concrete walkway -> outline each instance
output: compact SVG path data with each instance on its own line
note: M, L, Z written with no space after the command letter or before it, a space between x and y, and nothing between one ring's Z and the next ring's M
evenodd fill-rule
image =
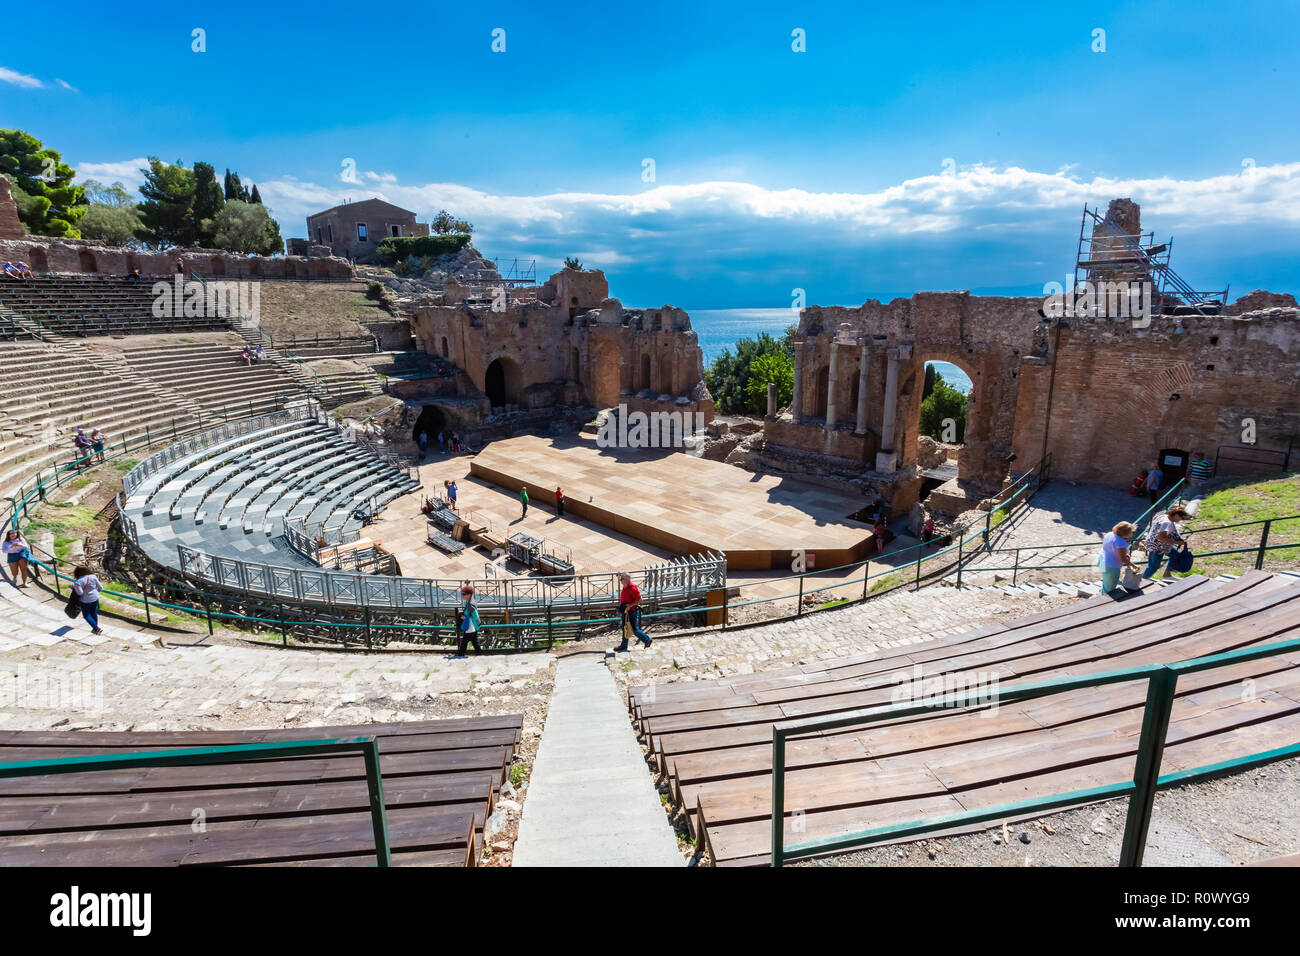
M556 665L555 687L528 790L513 856L513 866L684 866L685 860L663 807L609 670L598 656L563 657Z

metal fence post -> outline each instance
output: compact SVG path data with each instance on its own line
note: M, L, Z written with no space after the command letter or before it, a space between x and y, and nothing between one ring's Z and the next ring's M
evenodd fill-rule
M782 732L774 726L773 733L772 772L773 786L771 836L771 866L781 867L783 862L785 783L784 779L785 763L785 738Z
M1135 790L1130 798L1122 845L1120 865L1124 867L1139 867L1142 861L1169 723L1178 675L1166 666L1150 675L1134 775Z
M372 738L365 745L363 750L376 851L377 867L390 867L392 862L386 823L386 812L378 747L377 742Z
M149 625L152 624L150 611L149 598L146 584L142 584L141 589L146 616L146 620Z
M804 581L804 577L801 573L799 576L799 592L796 617L801 617L803 612Z
M958 543L959 553L957 561L957 576L956 587L960 589L961 585L964 540L962 537L963 529L958 529Z
M1264 560L1266 555L1267 545L1272 519L1267 519L1264 523L1259 547L1256 558L1255 565L1255 570L1262 570Z
M209 636L213 636L213 624L211 606L211 601L205 598L205 609Z
M554 642L552 628L552 607L548 602L546 610L547 644L548 650L552 649Z
M366 645L368 649L372 649L371 616L369 607L365 606L363 609L364 616Z
M56 595L61 596L61 587L59 581L58 564L58 560L56 556L51 556L51 557Z

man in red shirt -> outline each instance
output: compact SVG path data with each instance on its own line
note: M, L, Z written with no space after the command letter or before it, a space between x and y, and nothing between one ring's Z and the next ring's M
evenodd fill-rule
M629 628L638 640L648 648L652 643L652 639L639 627L641 594L627 572L620 572L619 577L621 585L619 610L622 623L621 631L622 637L620 645L615 648L615 652L625 652L629 650L627 635Z
M555 495L557 515L562 518L564 514L564 501L565 501L562 489L563 488L557 487Z

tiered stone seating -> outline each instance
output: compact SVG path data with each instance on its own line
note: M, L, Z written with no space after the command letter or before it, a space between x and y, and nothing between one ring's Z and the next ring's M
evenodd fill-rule
M97 275L45 275L26 280L7 280L0 283L0 306L57 334L82 336L160 333L229 327L228 319L214 317L156 317L153 313L153 280L143 278L134 281L126 278Z
M145 379L116 369L105 369L88 350L61 344L38 342L15 342L0 350L0 374L7 383L0 397L0 490L6 493L29 476L56 463L74 460L72 440L76 427L99 427L113 443L129 430L167 427L173 417L188 418L196 409L177 395L154 386Z
M247 415L266 410L275 405L277 396L304 394L303 388L278 365L269 359L248 367L238 358L246 343L233 333L204 336L205 341L193 342L170 340L164 345L128 346L121 351L131 367L154 382L175 389L203 408L213 410L228 406L234 414Z
M629 704L636 723L678 801L717 865L762 865L771 858L772 725L797 719L838 715L906 700L930 702L946 693L1026 684L1183 660L1294 639L1300 634L1300 577L1249 572L1238 579L1192 576L1154 591L1118 598L1105 594L1055 610L887 652L824 661L717 681L671 683L629 689ZM792 844L1130 781L1143 720L1146 685L1138 681L1071 691L995 708L950 709L790 738L786 758L786 843ZM1180 676L1161 770L1165 775L1294 744L1300 725L1300 655L1294 652Z
M168 464L142 481L125 502L126 515L135 522L140 545L153 560L173 568L178 565L177 543L211 554L287 567L315 567L308 560L289 549L283 538L285 519L300 520L308 526L353 535L364 523L353 512L379 508L394 498L418 489L418 483L360 446L343 440L332 430L309 419L290 419L232 438L221 440Z

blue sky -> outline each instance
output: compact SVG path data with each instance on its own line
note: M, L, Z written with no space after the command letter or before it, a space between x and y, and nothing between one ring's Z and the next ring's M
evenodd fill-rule
M1174 266L1198 287L1300 291L1299 6L1279 3L893 4L642 3L481 5L414 3L369 8L355 4L182 6L144 3L122 17L73 2L58 7L79 40L60 57L9 32L0 42L0 126L24 128L61 152L84 176L136 185L141 157L207 161L256 182L286 236L304 235L307 212L378 194L428 217L443 205L477 224L477 246L488 255L537 257L544 273L570 253L606 270L614 293L631 306L782 308L800 287L811 304L850 304L929 288L1031 294L1070 270L1082 205L1130 195L1143 206L1145 228L1176 237ZM206 30L206 53L191 51L194 28ZM348 158L355 160L358 183L339 180ZM805 31L806 53L791 50L794 29ZM496 28L505 29L505 53L490 49ZM1097 29L1105 30L1105 53L1092 50ZM654 160L654 181L642 178L645 159Z

